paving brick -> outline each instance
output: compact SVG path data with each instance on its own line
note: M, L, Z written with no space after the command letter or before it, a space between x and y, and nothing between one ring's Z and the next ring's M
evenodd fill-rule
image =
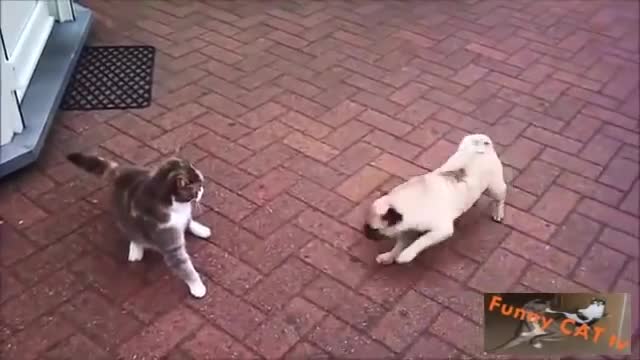
M451 345L430 334L425 335L420 337L407 351L403 357L408 360L415 360L422 359L426 353L435 358L459 358L462 354Z
M456 340L461 337L467 340L458 344L464 351L475 354L479 354L483 352L482 329L477 325L449 310L444 310L438 317L430 328L431 332L441 337L447 341L457 343Z
M228 118L211 111L209 111L204 115L196 119L195 122L221 136L230 140L236 140L252 132L251 129L239 122ZM255 150L260 147L252 147L242 142L238 143L250 149Z
M457 145L443 139L439 140L431 146L424 152L417 157L415 161L418 165L429 170L434 170L445 162L457 149Z
M622 253L630 256L638 259L640 252L639 246L640 244L637 238L632 237L621 232L607 227L602 233L597 241L617 250Z
M322 162L326 162L337 156L339 152L331 147L310 137L298 132L293 132L283 139L283 143L310 157Z
M247 359L256 357L253 353L240 343L227 334L210 325L206 325L197 331L194 337L180 345L183 350L193 358L217 358L240 359Z
M589 289L574 282L536 265L531 265L520 280L522 284L539 292L588 292Z
M505 224L511 226L516 229L546 242L554 232L556 228L556 226L544 220L509 206L507 206L504 212L510 214L505 216Z
M47 217L47 214L34 203L23 195L18 193L13 193L6 197L3 196L2 207L1 205L0 212L4 220L10 224L17 228L25 228Z
M195 165L205 176L211 179L215 182L228 188L235 191L243 188L254 180L252 176L243 171L236 168L220 160L211 157L207 157ZM243 163L251 164L254 157Z
M357 202L363 199L372 191L385 181L390 175L385 172L370 166L366 166L361 169L336 188L336 192L348 199L354 202Z
M300 155L283 164L286 168L294 172L300 176L306 177L327 188L332 188L342 182L346 177L345 175L315 160L303 155Z
M362 138L373 129L372 127L356 120L352 120L337 128L325 137L322 141L325 143L336 149L342 150L348 148Z
M0 314L6 324L19 329L23 328L32 321L49 312L68 299L81 289L85 284L80 282L75 278L66 270L60 270L47 278L47 280L27 290L17 297L4 303L0 310Z
M0 228L0 235L2 236L3 248L0 254L0 264L3 266L8 266L28 256L37 250L37 248L35 244L10 226L11 225L3 224Z
M322 359L329 359L329 355L325 352L316 346L306 341L300 341L284 356L284 360L285 359L291 360L304 358L305 359L315 359L313 360Z
M204 316L205 319L236 338L243 338L257 328L266 318L264 314L241 298L235 296L227 291L223 288L213 284L208 284L208 294L205 298L196 300L191 299L187 302L189 306Z
M381 154L380 150L368 144L362 142L358 142L346 150L345 150L328 163L328 165L335 169L347 174L353 174L363 166L371 161Z
M239 133L239 136L242 136L237 142L247 148L255 151L260 150L273 143L285 137L293 131L291 128L277 121L268 123L252 132L248 131Z
M483 292L502 292L508 290L517 280L519 276L527 265L526 260L509 252L500 249L496 249L470 280L468 285ZM510 270L507 272L503 271L506 267Z
M625 259L626 258L623 254L598 244L594 244L592 248L586 254L576 268L573 278L576 281L598 291L607 291L613 284L619 272L623 268Z
M372 359L384 359L392 356L392 353L383 346L373 340L369 337L361 334L347 324L333 316L328 316L308 335L309 339L313 342L336 358L344 358L359 359L363 358Z
M636 237L640 235L640 230L637 226L637 219L629 215L618 210L589 199L584 199L577 205L577 211L584 215L609 225L613 227L626 232Z
M611 159L622 145L622 143L614 139L604 136L600 134L596 134L582 150L580 153L580 157L600 165L606 165Z
M208 244L191 257L196 268L210 277L236 295L240 295L245 293L262 278L257 271L233 257L213 244Z
M206 151L232 164L236 164L253 155L252 152L237 144L223 138L212 133L209 133L192 142L201 149Z
M520 255L526 259L546 268L554 271L564 276L569 274L577 262L576 258L553 247L546 243L541 242L519 232L514 231L510 235L502 244L501 246L516 254Z
M572 191L556 186L551 186L544 194L533 208L531 213L543 219L556 224L562 223L565 218L572 210L580 199L580 195Z
M149 357L159 357L165 354L191 332L195 330L202 322L201 318L192 311L182 305L169 313L159 318L150 327L146 328L138 335L132 338L119 349L119 356L130 357L144 356Z
M599 178L599 182L603 183L621 190L625 191L629 190L638 177L640 172L640 168L636 162L617 158L609 162Z
M428 327L430 322L434 319L441 309L440 305L411 290L404 295L398 302L394 308L381 319L371 333L373 337L384 343L394 351L399 352L412 342L413 339L420 334ZM386 330L389 328L397 328L401 331L392 333Z
M75 334L52 347L47 349L41 356L46 359L74 358L87 356L87 354L91 354L89 359L102 360L109 359L108 353L85 336L80 334Z
M294 298L282 312L263 323L247 340L248 344L254 348L259 353L268 358L280 358L324 317L324 312L313 304L301 298Z
M613 188L604 185L583 177L566 172L564 172L556 179L556 183L579 193L584 196L589 197L610 205L616 205L624 196L622 192Z
M414 164L387 153L383 153L383 154L375 160L370 164L381 169L385 171L390 174L400 177L406 180L414 176L425 174L427 171Z
M74 332L73 327L58 315L54 316L49 316L40 318L24 330L18 333L7 342L3 344L2 355L11 358L17 358L33 360L41 358L41 354L45 352L48 348L63 340Z
M571 213L550 240L551 244L577 256L582 255L596 237L600 230L601 225L581 215L575 213Z
M301 114L292 111L279 118L280 121L297 130L305 134L317 139L324 137L331 132L331 128L315 120L313 120Z
M483 299L481 294L474 291L457 282L452 279L433 271L427 271L420 282L415 287L416 291L465 316L480 324L483 320L482 310L483 306Z
M274 168L284 163L289 159L293 157L297 154L296 151L291 148L280 143L274 143L267 147L257 154L241 163L239 167L256 176L262 175L268 172Z
M350 286L355 286L364 279L368 271L365 265L354 259L344 252L332 246L321 240L314 240L300 250L299 255L306 262L331 276L336 278Z
M632 189L628 194L620 205L621 209L635 215L640 215L640 200L640 182L636 182Z
M518 187L538 196L542 195L553 182L558 175L560 175L561 171L558 167L539 161L534 161L514 180L513 184Z
M292 186L298 181L299 177L297 174L282 168L276 168L255 181L241 191L241 194L252 201L257 204L262 205L273 199L280 194Z
M374 110L367 110L359 115L358 119L365 123L384 131L397 136L402 136L406 134L411 130L411 126L393 119L390 117L378 112Z
M458 225L453 237L449 242L454 250L455 249L460 253L481 262L485 261L502 240L508 235L509 229L502 225L488 220L489 213L483 214L486 220L482 221L475 221L467 226L463 222L465 218L471 221L475 220L472 213L474 209L470 209L460 220L461 224Z

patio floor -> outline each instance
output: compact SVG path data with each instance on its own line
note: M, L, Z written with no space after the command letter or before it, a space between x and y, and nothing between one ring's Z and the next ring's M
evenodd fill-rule
M38 163L0 183L0 215L2 219L0 347L5 359L179 359L352 357L359 358L482 356L482 291L576 291L631 292L638 310L639 200L638 2L630 1L282 1L174 1L82 1L96 13L93 44L149 44L158 48L153 105L144 110L60 113ZM361 236L362 211L370 198L412 176L435 168L452 152L461 136L470 132L487 132L498 146L510 184L505 224L492 223L486 208L478 207L465 216L453 239L424 253L409 266L378 266L373 258L389 244L374 244ZM127 264L127 244L115 229L108 213L106 185L63 161L68 151L93 151L123 162L150 164L178 149L210 179L200 217L215 233L209 241L188 238L195 265L205 276L209 292L203 300L191 300L184 285L170 275L158 256L149 256L141 263Z

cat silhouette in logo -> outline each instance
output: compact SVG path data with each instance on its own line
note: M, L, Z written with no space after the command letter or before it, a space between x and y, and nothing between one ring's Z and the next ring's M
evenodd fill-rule
M606 302L605 300L596 298L592 298L591 302L587 307L582 309L578 309L574 312L570 312L554 311L549 308L545 309L545 313L562 314L566 318L573 320L580 325L584 324L590 327L602 318L608 316L605 312Z

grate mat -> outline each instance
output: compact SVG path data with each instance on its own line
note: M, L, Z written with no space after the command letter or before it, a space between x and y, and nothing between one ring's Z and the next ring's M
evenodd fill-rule
M92 47L88 46L83 48L73 75L66 90L61 106L61 110L79 110L83 111L96 110L131 109L148 107L151 103L155 48L150 46L100 46Z

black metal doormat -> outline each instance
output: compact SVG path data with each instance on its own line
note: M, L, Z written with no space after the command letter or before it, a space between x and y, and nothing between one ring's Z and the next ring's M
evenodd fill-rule
M151 102L155 48L150 46L98 46L96 47L85 47L80 56L72 78L66 90L61 106L61 110L104 110L141 108L148 107Z

